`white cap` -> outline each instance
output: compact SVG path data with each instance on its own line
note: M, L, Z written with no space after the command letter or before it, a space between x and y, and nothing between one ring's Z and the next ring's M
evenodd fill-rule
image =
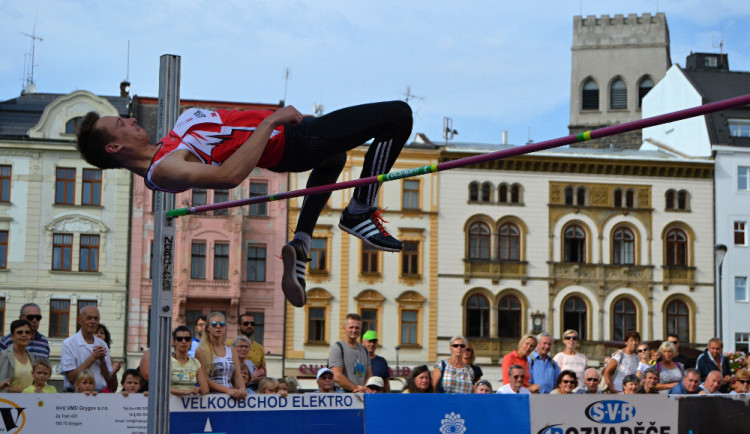
M319 369L317 373L316 380L320 379L321 375L322 375L328 372L334 375L332 370L326 367L322 367L324 368Z
M367 381L365 386L377 386L381 388L384 388L384 383L382 378L377 376L371 376Z

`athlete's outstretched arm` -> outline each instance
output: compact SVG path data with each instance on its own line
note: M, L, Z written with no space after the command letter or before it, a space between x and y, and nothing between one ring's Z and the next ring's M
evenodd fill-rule
M194 162L188 162L179 158L168 158L159 164L152 175L156 184L165 188L177 190L195 188L224 189L233 188L242 182L257 165L273 131L279 125L297 125L302 121L302 115L292 106L287 106L277 111L262 121L247 141L241 146L220 166L216 166Z

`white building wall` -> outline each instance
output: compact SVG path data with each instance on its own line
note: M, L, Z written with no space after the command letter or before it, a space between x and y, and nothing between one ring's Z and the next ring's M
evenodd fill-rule
M642 135L644 141L641 150L653 150L658 148L645 139L652 139L665 144L682 153L693 156L706 157L711 155L711 148L706 123L704 115L643 129ZM675 64L667 72L665 76L643 99L642 112L643 118L651 117L701 105L703 101L701 96L689 81L682 71L679 65Z

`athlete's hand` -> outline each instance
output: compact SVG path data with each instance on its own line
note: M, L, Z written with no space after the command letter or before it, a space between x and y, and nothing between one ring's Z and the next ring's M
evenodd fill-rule
M274 127L281 125L297 125L301 123L303 117L301 113L291 105L278 110L273 114L267 118L271 122Z

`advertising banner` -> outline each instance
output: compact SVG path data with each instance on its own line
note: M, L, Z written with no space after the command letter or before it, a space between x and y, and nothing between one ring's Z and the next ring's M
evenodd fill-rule
M533 395L530 400L531 420L531 434L678 434L678 402L665 395L626 395L622 394L610 395L601 395L576 394L567 396L553 395Z
M520 434L529 433L529 395L486 395L482 394L464 395L429 394L369 394L364 396L366 405L365 424L367 433L440 433L444 434L483 433L487 432Z
M287 398L283 398L278 395L250 395L242 401L237 401L226 395L217 395L172 397L170 403L170 434L219 433L225 434L254 432L337 433L364 433L364 405L362 395L337 393L329 394L309 394L289 394Z
M147 398L140 394L135 394L125 397L119 394L100 394L96 396L69 393L49 394L32 394L10 393L0 395L0 432L17 434L22 433L34 434L43 433L96 433L105 432L109 434L145 434L147 430Z

